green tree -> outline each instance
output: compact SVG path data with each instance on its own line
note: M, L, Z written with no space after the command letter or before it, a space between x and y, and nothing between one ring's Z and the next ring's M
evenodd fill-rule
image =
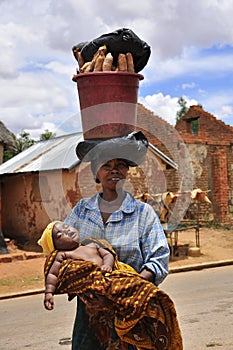
M20 137L16 138L15 147L17 154L23 151L31 146L35 143L35 140L34 140L29 137L30 135L30 133L29 133L24 130L19 134L19 136Z
M178 101L179 106L180 104L180 109L177 111L176 116L176 122L180 120L188 111L190 109L185 105L187 105L187 101L182 97L180 97Z
M48 140L49 139L54 138L56 135L57 134L50 131L47 129L40 135L40 141Z
M13 134L12 134L14 141L14 143L12 147L8 150L4 151L4 156L3 160L4 162L10 159L16 155L20 153L31 146L35 143L35 140L31 139L29 136L30 134L24 130L22 130L18 137Z
M14 158L14 155L11 149L6 149L8 150L4 150L3 158L3 162L5 162L12 158L13 156Z
M4 151L3 162L5 162L10 159L14 157L16 155L20 153L31 146L36 142L35 140L30 138L30 134L24 130L22 130L18 138L16 135L12 134L13 140L14 138L14 145L9 149ZM50 139L56 136L56 134L51 132L47 129L40 135L40 141L42 141Z

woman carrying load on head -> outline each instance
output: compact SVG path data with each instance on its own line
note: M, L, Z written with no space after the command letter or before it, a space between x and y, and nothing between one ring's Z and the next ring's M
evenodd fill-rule
M142 163L147 151L148 141L142 132L138 131L125 136L95 142L86 140L78 144L76 150L79 159L91 162L91 168L96 182L102 184L102 191L90 198L82 198L74 207L66 218L64 222L76 228L80 234L80 239L89 238L106 239L116 252L120 261L131 266L145 279L153 283L157 286L164 280L168 273L169 249L166 238L158 217L150 205L134 199L132 195L123 189L123 185L128 173L129 167L134 167ZM78 299L76 317L73 331L72 350L81 350L85 349L92 350L120 349L124 350L137 349L132 345L121 341L114 328L114 315L108 312L89 317L85 309L86 305L95 309L96 305L101 305L101 298L91 294L84 304ZM172 349L168 345L166 340L158 334L161 344L153 349Z

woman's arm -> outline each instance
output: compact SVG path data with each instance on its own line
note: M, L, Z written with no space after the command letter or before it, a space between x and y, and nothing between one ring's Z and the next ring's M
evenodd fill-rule
M170 252L166 237L159 219L154 210L150 205L146 204L145 207L146 213L146 217L144 231L141 238L141 248L143 256L144 263L141 269L141 273L142 277L151 281L157 285L161 283L168 274L168 268L169 258Z

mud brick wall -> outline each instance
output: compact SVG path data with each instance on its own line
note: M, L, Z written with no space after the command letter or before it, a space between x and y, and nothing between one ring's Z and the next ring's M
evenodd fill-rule
M179 135L175 130L174 127L161 118L155 115L150 111L140 104L138 104L137 111L137 128L143 131L146 136L151 144L152 144L165 154L175 162L178 163L180 150L179 147L182 140ZM174 169L168 167L164 172L165 176L167 180L167 191L177 191L179 188L179 173ZM158 181L158 177L157 179L154 173L154 181Z
M191 106L188 113L179 121L177 123L176 128L179 132L185 143L189 145L189 149L196 149L196 156L201 149L206 148L206 153L201 160L199 157L199 166L201 169L201 176L195 176L197 186L205 190L210 190L209 198L210 198L213 204L213 208L214 218L219 222L224 224L232 222L233 202L233 128L219 120L209 113L205 111L199 106ZM192 122L196 119L198 126L198 130L192 130ZM193 161L197 160L197 157L192 156Z
M229 151L227 157L228 161L227 162L228 179L229 195L229 205L230 217L233 217L233 144L230 148L229 146Z
M191 140L197 143L203 143L207 142L217 144L217 145L224 144L226 145L232 142L233 131L233 127L227 125L223 122L204 110L199 106L191 106L187 114L177 122L176 127L177 130L181 135L185 136L186 142L190 143ZM194 120L198 120L198 131L196 135L195 132L192 128L192 123Z
M212 160L211 164L212 172L212 183L213 187L212 189L213 201L214 211L219 222L224 222L229 214L228 201L228 185L227 162L227 155L224 149L217 149L211 160Z
M227 125L209 113L203 110L201 106L191 106L188 113L182 119L178 121L175 127L177 133L174 132L174 127L161 118L155 115L139 103L137 115L138 119L138 128L144 131L151 143L181 166L182 158L182 152L188 152L193 170L193 188L200 188L204 191L209 191L208 196L212 202L212 206L202 203L200 206L200 217L206 218L208 213L210 219L214 219L223 224L233 222L233 127ZM167 181L167 191L176 191L180 189L181 182L180 179L181 174L173 169L167 169L164 171ZM196 121L197 129L193 129L193 121Z

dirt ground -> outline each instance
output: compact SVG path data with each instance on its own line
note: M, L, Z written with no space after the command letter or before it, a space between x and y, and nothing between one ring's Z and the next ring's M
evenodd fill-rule
M34 290L41 290L44 288L43 267L45 258L41 257L36 257L25 260L18 260L10 262L0 262L0 296ZM188 256L176 257L174 261L170 261L170 269L183 266L223 260L229 260L233 259L233 228L230 230L223 229L201 228L200 231L200 249L201 253L199 257L192 257ZM184 231L179 234L178 244L189 244L189 247L195 246L195 230L190 230L188 231ZM17 247L13 246L9 249L10 253L24 253L24 251L20 251ZM42 256L39 253L38 256Z

